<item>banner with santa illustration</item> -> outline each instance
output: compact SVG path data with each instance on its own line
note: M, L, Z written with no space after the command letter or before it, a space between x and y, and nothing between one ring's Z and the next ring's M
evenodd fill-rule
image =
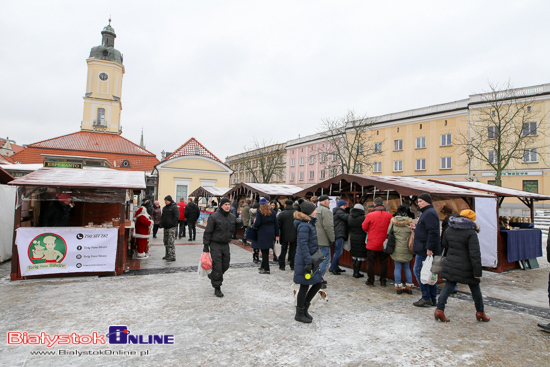
M21 275L26 276L49 274L87 272L114 272L118 237L118 228L49 227L21 228L16 230L16 245L18 251Z

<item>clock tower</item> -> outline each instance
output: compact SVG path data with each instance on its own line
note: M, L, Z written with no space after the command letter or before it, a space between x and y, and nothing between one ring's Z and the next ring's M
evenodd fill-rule
M114 41L116 37L115 30L110 26L111 20L109 18L109 25L105 26L102 31L102 44L92 48L89 57L86 61L88 65L86 92L84 98L84 108L81 126L81 131L91 131L102 132L112 134L121 134L122 130L120 121L120 117L122 108L121 102L122 82L124 72L123 59L122 54L114 48Z

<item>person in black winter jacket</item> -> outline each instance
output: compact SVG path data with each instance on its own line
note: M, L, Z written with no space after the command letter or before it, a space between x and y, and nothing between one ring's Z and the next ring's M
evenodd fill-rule
M179 218L179 208L170 195L168 195L164 198L165 206L162 211L160 226L163 230L163 241L165 248L165 257L162 258L167 261L175 261L176 259L175 248L174 243L177 233L177 229Z
M462 210L459 216L451 216L449 219L449 225L442 238L442 248L448 249L444 265L441 273L441 277L445 278L446 282L437 303L437 308L434 314L435 319L445 322L451 321L445 317L444 311L447 300L449 296L458 282L468 284L475 304L477 320L486 322L490 320L485 314L479 279L482 275L481 255L477 233L480 229L475 222L476 214L471 210Z
M348 220L349 214L344 211L348 206L346 201L342 200L338 200L337 207L333 209L333 216L335 239L335 243L334 252L331 264L328 271L335 275L341 275L339 274L346 271L339 267L339 259L343 252L344 243L348 238Z
M349 239L351 247L351 253L353 264L353 277L358 278L364 277L364 274L360 273L360 271L362 264L367 258L366 240L367 233L362 230L362 224L365 219L365 211L363 205L359 204L356 204L350 211L348 218Z
M262 254L262 263L258 273L262 274L270 274L269 259L269 249L273 247L275 241L279 239L279 227L275 211L271 207L267 200L265 198L261 198L259 202L260 206L256 214L256 216L253 227L257 229L257 244Z
M418 196L418 206L422 213L417 224L411 224L409 228L414 230L414 236L413 252L416 256L413 271L422 292L422 298L418 301L412 304L418 307L422 307L435 306L437 298L437 285L432 285L422 284L420 276L421 274L422 264L428 256L439 255L441 250L440 240L439 217L432 204L433 202L431 197L428 193L423 193Z
M290 264L290 269L294 271L294 261L296 250L297 233L294 224L294 214L296 210L294 209L292 200L286 200L284 210L277 216L280 232L281 252L279 256L279 266L280 270L285 270L286 264L285 260L288 249L288 257Z
M184 215L186 219L187 224L189 228L189 240L193 242L196 238L196 223L200 215L200 210L197 204L190 198L188 198L188 203L185 208Z
M208 276L211 280L211 284L215 291L216 297L223 297L221 290L221 286L223 282L223 274L229 269L230 261L230 251L229 244L233 233L237 225L236 217L230 213L230 200L226 198L221 198L219 207L209 218L203 236L203 252L210 252L212 260L212 271Z

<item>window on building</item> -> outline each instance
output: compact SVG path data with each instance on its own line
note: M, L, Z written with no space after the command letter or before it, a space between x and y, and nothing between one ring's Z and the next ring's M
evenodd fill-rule
M309 164L314 164L315 162L315 156L313 155L312 154L309 158Z
M103 108L98 108L97 111L97 117L96 124L100 126L105 126L105 109Z
M538 193L538 180L523 180L523 191L534 193Z
M357 154L359 155L363 154L363 144L358 144L357 149Z
M403 140L401 139L397 140L394 140L394 151L402 151L403 149Z
M331 171L331 177L333 177L337 176L337 168L332 168Z
M332 161L336 161L338 158L337 154L333 153L332 156Z
M487 131L488 129L488 133L487 135L488 139L496 139L498 134L498 127L493 125L494 126L488 126Z
M291 158L291 167L294 167L295 165L295 158Z
M395 172L401 172L403 169L402 164L402 160L396 160L393 165L394 169L392 170Z
M374 153L381 153L382 151L382 142L375 142L374 145Z
M529 106L528 105L527 110L528 113L532 112L532 110L531 106Z
M452 144L452 134L442 134L441 137L441 146L451 146Z
M525 149L523 153L523 163L533 163L538 162L538 152L536 148L534 149Z
M360 163L359 163L355 165L354 169L354 173L357 174L361 174L363 170L362 168L362 164Z
M452 157L441 157L441 165L440 169L452 169Z
M302 181L304 180L304 172L299 172L299 180Z
M416 149L422 149L426 148L426 138L424 137L417 137L416 140Z
M486 182L490 185L492 185L496 186L496 180L488 180L488 182Z
M320 173L320 179L325 179L325 170L321 170Z
M179 198L183 198L182 197L186 199L187 198L188 186L186 185L176 185L176 187L175 200L179 201Z
M496 151L492 150L493 151L488 151L488 162L492 164L496 164L497 160L497 158Z
M523 136L536 136L537 134L537 123L535 122L526 122L528 123L523 123L523 130L522 132Z
M326 155L327 154L323 153L321 154L320 155L320 162L323 163L326 161Z
M291 173L290 174L290 181L294 181L295 179L295 173L293 172Z
M303 166L304 165L304 161L305 161L304 157L300 157L300 166Z
M314 171L309 171L309 180L313 180L314 178Z
M417 171L421 171L426 170L426 162L425 158L421 158L423 159L416 159L416 169Z
M382 172L381 167L381 162L374 162L373 165L373 172L378 173Z

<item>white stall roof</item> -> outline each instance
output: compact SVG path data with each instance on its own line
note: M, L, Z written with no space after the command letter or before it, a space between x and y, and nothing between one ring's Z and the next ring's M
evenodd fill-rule
M457 187L476 190L483 191L495 194L498 196L515 197L519 197L528 198L536 200L550 200L550 196L508 188L493 185L477 182L459 182L430 179L431 181Z
M80 169L43 167L22 177L17 178L9 183L10 185L27 186L65 187L78 188L98 188L146 190L145 174L141 171L126 171L104 168L90 168Z
M293 196L304 188L293 185L279 184L246 183L241 183L236 186L227 193L227 196L235 192L247 191L251 191L259 195L282 196Z

